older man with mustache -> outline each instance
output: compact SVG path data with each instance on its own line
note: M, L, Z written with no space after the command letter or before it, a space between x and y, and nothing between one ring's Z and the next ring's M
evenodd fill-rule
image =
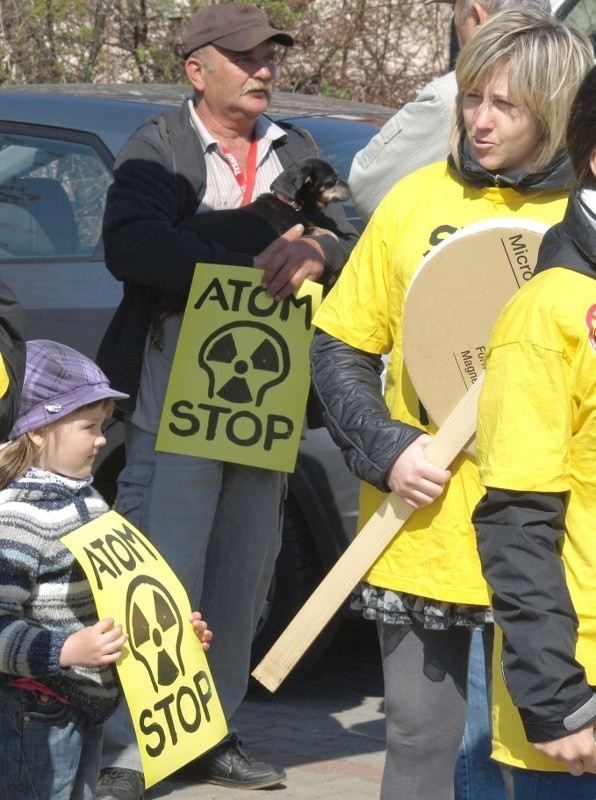
M197 213L239 207L267 190L278 173L303 157L319 155L308 133L265 117L276 79L276 48L293 46L293 37L270 26L262 11L252 4L228 3L201 8L191 19L183 37L184 66L194 94L180 107L150 120L136 132L118 157L113 184L109 191L104 222L106 265L124 284L124 298L103 340L98 359L114 385L132 396L126 428L126 465L119 477L116 508L150 537L184 584L194 607L200 607L215 634L209 662L228 721L245 695L249 677L251 642L271 579L281 539L281 510L286 474L201 458L184 457L155 451L156 436L181 320L181 313L197 262L258 267L268 294L281 300L308 279L333 282L358 237L337 202L327 207L328 227L306 237L301 227L291 229L256 257L228 249L224 243L202 238L180 224ZM139 756L127 710L122 708L105 729L104 763L97 798L104 800L139 800L144 790ZM193 779L254 790L276 786L285 780L285 770L250 757L234 735L190 767L186 774ZM159 345L153 335L151 307L160 306Z

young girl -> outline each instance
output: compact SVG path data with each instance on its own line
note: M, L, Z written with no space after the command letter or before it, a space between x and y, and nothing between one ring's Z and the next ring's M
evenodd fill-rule
M20 409L8 441L0 451L0 742L0 800L94 800L101 753L101 723L115 710L121 696L113 664L120 658L127 635L111 618L98 621L91 590L83 572L69 550L61 543L60 538L107 511L106 503L91 486L93 461L105 441L101 426L112 411L114 400L127 396L110 388L107 378L92 361L67 346L44 340L27 342L27 364ZM197 611L190 618L205 650L212 636Z

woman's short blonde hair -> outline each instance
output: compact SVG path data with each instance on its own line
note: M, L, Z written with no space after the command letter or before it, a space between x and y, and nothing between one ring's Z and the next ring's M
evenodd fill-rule
M456 106L456 119L450 136L450 152L459 165L459 142L465 130L463 118L463 97L465 93L482 89L503 66L509 65L509 91L514 102L528 109L543 131L533 162L533 171L539 171L549 164L558 151L564 148L567 120L575 94L583 78L594 64L594 49L587 36L539 10L525 10L502 11L484 23L462 49L456 61L456 76L459 90Z

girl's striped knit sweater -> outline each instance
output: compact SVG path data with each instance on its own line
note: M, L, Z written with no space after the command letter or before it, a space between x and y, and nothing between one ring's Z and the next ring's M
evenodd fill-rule
M30 469L26 474L0 491L0 683L6 684L19 677L36 679L85 712L96 723L102 723L116 708L120 695L115 669L111 667L59 667L60 653L66 638L74 632L97 621L97 615L89 583L72 554L59 539L108 510L105 502L90 485L91 479L81 480L68 479L37 469Z

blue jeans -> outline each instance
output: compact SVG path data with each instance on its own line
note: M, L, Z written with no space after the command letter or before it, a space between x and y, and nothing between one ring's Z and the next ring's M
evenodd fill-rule
M492 626L488 626L484 634L479 631L473 631L471 639L468 675L468 704L465 730L455 769L455 800L506 800L507 794L501 768L490 756L491 750L490 719L486 676L488 664L489 675L492 652Z
M550 772L512 768L515 800L596 800L596 774L586 773L578 777L573 776L566 772Z
M102 728L91 723L81 710L63 703L54 698L39 693L2 685L0 692L0 800L94 800L101 756Z

